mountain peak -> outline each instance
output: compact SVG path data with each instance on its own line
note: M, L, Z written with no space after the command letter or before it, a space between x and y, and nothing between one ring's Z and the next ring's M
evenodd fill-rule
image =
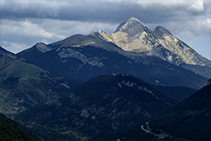
M92 32L89 34L97 37L101 39L109 42L113 42L111 37L105 32L100 30L96 31L98 32Z
M8 55L9 51L8 51L2 47L0 45L0 54L6 54L7 53Z
M7 50L0 46L0 55L6 56L5 55L10 57L11 58L16 59L18 57L16 55L11 52L7 51Z
M125 32L133 35L144 32L145 31L149 29L138 19L133 17L129 18L126 22L120 24L117 28L115 32Z
M37 49L43 53L47 52L51 50L53 50L45 44L46 43L40 42L35 45Z
M134 17L130 17L127 22L132 22L130 21L135 22L136 22L140 23L145 26L143 23L144 22L142 22L138 19Z
M158 38L163 38L163 35L171 35L172 37L172 35L168 30L161 26L157 26L154 31L155 36Z

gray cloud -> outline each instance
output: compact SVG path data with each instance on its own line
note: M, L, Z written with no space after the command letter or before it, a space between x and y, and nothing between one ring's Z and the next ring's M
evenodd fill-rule
M203 34L210 36L211 25L210 11L210 1L202 0L191 1L179 0L164 1L150 0L97 0L81 0L77 1L73 0L39 0L35 1L29 0L1 0L1 17L1 45L7 41L7 46L10 41L15 48L16 43L30 45L37 39L37 40L41 39L49 43L53 41L56 41L77 33L88 34L92 31L95 31L100 29L105 31L110 34L110 33L115 31L115 29L120 23L125 21L132 16L138 18L152 30L159 25L166 27L171 32L175 35L199 36ZM9 38L13 35L13 39Z
M69 1L65 0L55 1L44 0L40 1L41 0L30 2L32 1L21 1L23 0L15 1L11 1L8 2L4 1L2 5L2 13L1 19L6 19L19 21L25 19L30 19L32 22L32 19L50 19L68 21L75 21L95 23L101 22L115 24L120 23L125 21L132 16L138 18L144 23L150 25L166 25L175 33L181 30L177 30L186 26L183 26L196 21L204 19L206 21L206 17L210 11L210 4L206 1L199 0L195 2L189 1L184 2L178 1L169 2L157 1L148 1L150 2L142 1L133 1L125 0L112 2L114 1L98 0L85 0L75 1L71 0ZM174 24L177 24L177 29L175 28ZM185 28L186 31L191 29ZM200 24L199 26L204 26ZM193 32L194 34L197 32Z
M74 20L88 22L109 22L118 23L123 21L127 19L132 16L136 17L140 19L145 23L161 23L174 20L183 19L185 15L188 20L192 16L196 17L196 15L201 15L208 10L208 4L203 4L201 8L196 3L194 8L193 2L189 2L170 4L166 4L169 2L162 2L154 3L156 2L149 3L144 5L144 1L138 3L135 1L116 1L118 2L95 0L65 1L59 0L61 1L47 1L49 0L42 1L38 0L38 1L31 2L24 1L18 0L20 1L15 1L3 2L2 9L2 19L21 18L46 18L51 19L70 20Z

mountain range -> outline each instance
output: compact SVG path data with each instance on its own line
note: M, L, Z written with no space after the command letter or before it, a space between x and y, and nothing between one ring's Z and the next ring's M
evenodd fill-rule
M147 54L147 55L152 56L156 56L166 61L193 71L196 66L199 68L203 69L205 71L196 71L195 69L195 72L200 74L206 77L210 78L211 70L210 72L211 63L209 60L200 55L186 44L182 41L172 35L168 30L161 26L157 26L154 31L152 31L148 28L139 20L133 17L132 17L125 22L119 25L114 33L109 36L104 34L100 34L105 38L103 38L114 43L123 49L123 50ZM98 32L101 33L103 32Z
M211 91L210 82L205 87L207 80L211 78L211 61L203 57L182 41L172 35L168 30L158 25L153 32L148 28L138 19L131 17L127 21L120 24L117 28L115 32L109 35L102 31L92 32L88 35L77 34L60 41L49 44L40 42L28 49L14 54L0 47L0 112L20 123L26 129L35 135L41 140L155 140L160 139L181 140L199 140L204 139L209 140L210 127L209 123L210 117L210 95ZM0 122L0 127L6 128L13 129L13 124L8 123L4 124ZM5 138L13 138L13 133Z
M119 25L116 30L115 33L111 34L111 40L124 50L135 52L145 52L147 53L145 54L158 56L160 58L176 65L178 65L182 63L205 66L205 65L210 67L211 64L210 61L200 55L192 49L186 44L172 35L168 30L161 26L157 26L154 31L152 31L148 28L139 20L133 17L127 20L128 21Z
M137 125L122 133L118 136L115 137L121 139L134 140L142 140L144 136L148 139L153 140L159 139L159 140L163 139L170 140L202 140L207 141L211 139L211 126L210 122L211 118L211 100L210 102L211 96L211 83L208 84L191 96L180 103L159 115L154 117L148 121L142 124ZM144 134L143 132L147 133L149 135ZM106 139L112 139L110 137Z
M94 78L86 82L75 89L67 96L54 101L39 105L16 116L16 120L29 124L40 126L54 131L64 135L69 135L77 137L80 137L80 139L95 139L95 137L105 134L106 132L110 132L131 127L133 125L143 122L157 114L166 110L177 103L177 102L168 95L166 95L158 91L148 84L139 79L129 75L125 74L114 76L102 76Z
M210 127L209 123L210 117L210 95L211 89L210 84L201 89L191 96L178 104L171 96L171 94L167 95L155 89L155 88L139 79L127 74L123 74L115 76L102 76L94 78L88 81L71 91L69 95L61 98L57 100L38 105L30 109L15 116L15 120L16 120L30 126L29 130L42 137L42 133L33 130L35 127L42 131L43 129L52 131L47 135L50 136L60 135L60 139L83 140L114 140L118 139L137 140L144 140L142 139L155 140L158 138L153 136L153 134L166 137L178 140L179 139L209 139ZM149 123L144 126L151 134L145 132L141 126L145 123ZM50 140L53 138L44 138Z
M205 86L194 94L177 105L171 109L168 110L150 121L149 124L152 129L161 129L165 132L169 133L170 135L188 139L193 140L210 140L211 138L211 121L210 123L211 117L211 88L211 84L207 84L209 85Z
M90 35L83 35L77 34L60 41L50 44L38 43L32 47L17 54L20 57L26 58L29 62L52 72L60 73L66 76L76 79L86 81L96 76L127 73L137 77L149 83L157 85L178 86L182 86L191 87L195 89L199 89L206 84L207 79L211 77L211 65L210 61L200 55L181 41L177 39L177 41L173 47L167 44L165 47L160 44L156 45L160 42L158 38L158 31L164 31L162 40L167 36L165 30L158 29L154 32L150 31L147 27L144 26L142 22L134 18L130 18L127 22L119 26L114 34L108 35L104 32L100 31L90 33ZM127 48L118 43L124 39L125 43L124 44ZM151 42L149 47L149 43L143 45L139 42L145 42L143 41ZM191 54L188 59L184 59L186 54ZM167 46L175 49L167 50ZM129 39L120 38L124 36L123 35ZM167 35L170 36L176 40L171 34ZM176 49L177 47L177 54L174 53ZM166 58L172 58L172 61L171 61ZM153 40L149 39L148 36L154 39ZM184 50L180 50L181 48L185 48ZM140 46L135 45L140 43ZM144 35L142 40L142 34ZM146 34L147 38L144 38ZM155 52L150 54L149 52ZM184 68L180 66L186 66ZM132 48L136 47L136 49Z

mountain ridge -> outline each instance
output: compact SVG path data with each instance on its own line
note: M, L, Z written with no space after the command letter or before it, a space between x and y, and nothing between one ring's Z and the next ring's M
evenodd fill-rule
M86 82L72 91L70 93L68 96L61 98L55 101L48 102L37 106L16 116L15 119L23 122L27 124L35 124L42 127L46 127L48 129L53 130L61 134L71 133L72 134L77 133L82 138L93 139L97 136L105 133L106 131L109 135L112 131L116 131L121 129L125 129L137 123L139 123L163 111L176 104L177 102L170 97L158 91L148 84L139 79L127 74L122 74L114 76L110 75L100 76L92 79Z
M150 126L155 129L161 129L166 132L170 133L173 136L175 136L189 139L194 140L210 140L211 138L210 134L211 128L210 120L211 118L211 106L210 108L211 100L210 102L211 94L210 96L211 88L211 84L208 83L208 84L186 99L174 107L171 108L165 112L156 117L151 119L149 124L151 124Z
M25 58L36 65L47 70L54 72L61 73L69 77L76 79L83 80L87 80L94 77L101 75L115 74L128 73L135 76L140 78L148 83L164 85L173 85L188 86L197 89L206 83L206 78L199 76L193 72L187 70L169 63L160 59L155 56L147 56L143 54L137 54L132 52L128 52L123 50L119 47L112 43L99 38L94 34L89 36L79 35L84 40L71 41L70 46L65 43L66 38L64 40L47 45L51 50L44 53L38 50L36 45L31 48L24 51L18 53L18 56ZM91 37L91 42L95 41L95 43L91 45L84 45L80 42L90 42ZM190 78L201 82L196 84L194 81L190 81ZM187 77L187 72L192 77ZM170 81L174 77L176 81ZM145 75L146 71L149 75ZM67 38L72 40L72 37ZM74 44L71 43L74 42Z
M100 75L109 74L113 74L128 73L138 77L149 83L156 84L158 81L160 85L175 85L160 80L163 79L167 79L173 83L168 76L175 74L176 78L174 79L180 79L176 85L183 86L190 86L194 81L188 82L184 85L185 81L192 78L185 78L186 69L191 71L204 77L207 79L211 77L211 62L199 55L184 43L175 37L166 29L158 26L154 32L149 29L139 20L132 17L126 22L117 27L116 33L109 35L102 31L92 32L88 35L77 34L57 42L52 43L47 45L39 43L28 49L18 53L17 55L26 59L38 66L47 70L59 73L62 73L68 76L77 79L86 80ZM150 74L147 76L143 76L143 71L146 71ZM156 38L153 33L159 34L162 38ZM198 86L200 87L191 86L192 88L199 89L202 85ZM196 61L199 65L201 61L204 66L196 65ZM195 55L196 59L189 59ZM180 74L183 78L178 78ZM188 60L186 54L190 57ZM167 74L161 74L162 71ZM198 78L194 80L203 80ZM163 75L162 78L158 75ZM171 70L172 74L169 74ZM189 74L193 75L195 74L191 73ZM195 65L190 65L191 63ZM206 83L205 79L204 83Z
M112 42L121 48L126 51L132 52L143 55L144 54L150 56L156 56L163 60L176 65L190 70L207 78L211 78L211 61L204 57L199 54L185 43L179 39L173 36L168 30L161 26L158 26L152 31L145 26L139 19L132 17L125 22L121 23L117 28L115 32L110 34L110 35L101 34L102 37L109 42ZM136 25L133 24L136 23L140 23ZM131 34L133 30L134 32L135 33ZM99 31L98 34L100 34Z
M0 112L10 116L21 122L26 124L29 129L38 135L42 135L45 137L51 134L66 140L94 140L103 139L104 135L112 136L112 133L117 133L132 127L136 124L142 124L157 115L167 110L167 117L171 117L171 110L168 109L187 97L192 95L193 89L184 88L183 86L199 89L207 83L207 78L211 78L209 62L205 59L183 42L176 38L164 27L157 26L153 32L145 26L141 21L132 17L118 26L115 33L109 35L102 31L92 32L88 35L77 34L57 42L47 44L39 42L30 48L17 54L11 53L0 47L0 97ZM181 125L180 129L185 132L174 131L170 128L170 134L175 135L187 133L192 129L197 130L195 125L201 123L207 128L206 122L200 120L207 119L211 112L208 101L210 100L210 83L206 87L206 93L201 93L203 88L196 92L198 96L192 96L185 100L176 107L180 111L187 110L183 112L175 111L174 116L180 118L171 120L179 122L174 127ZM139 130L147 129L148 125L156 131L165 131L155 126L148 124L139 127ZM182 117L188 115L192 119L186 123L182 124ZM192 123L190 129L185 127L193 120L201 122ZM77 80L86 81L86 82L72 90L76 85L81 84ZM188 91L183 95L180 91ZM50 138L43 138L52 140L54 136ZM164 120L164 124L170 121ZM200 75L207 75L206 78ZM172 86L182 86L179 88ZM177 92L172 92L174 88Z
M74 87L75 85L80 84L78 81L69 79L59 75L51 73L35 65L31 64L24 59L19 57L12 53L4 49L0 48L0 86L1 84L0 91L0 97L1 95L0 104L0 112L4 114L9 115L21 112L42 102L55 99L64 95L68 93L70 89Z
M145 31L145 32L149 32L150 30L144 25L145 24L136 18L132 17L128 19L127 22L125 22L119 25L114 33L119 32L127 32L132 35L140 34L141 33Z
M211 117L211 109L210 105L211 101L210 102L211 94L210 96L211 88L211 83L207 82L209 83L189 97L162 113L153 117L146 122L141 123L143 124L138 124L121 132L114 133L109 136L105 136L104 140L111 140L115 138L121 140L206 140L206 141L211 139L210 133L211 129L210 121Z
M125 50L129 51L142 52L148 51L154 52L153 50L159 47L159 45L162 45L166 51L170 53L167 57L163 56L163 58L162 57L155 54L153 54L171 63L173 63L177 65L181 64L177 58L170 58L171 56L174 57L174 53L179 57L182 62L189 64L202 65L204 66L205 64L210 67L211 67L211 63L210 61L206 60L206 58L202 59L200 55L196 53L196 52L183 42L178 39L171 34L168 30L161 26L157 26L154 31L152 31L145 26L139 19L133 17L128 20L128 21L123 23L118 26L116 31L113 35L112 33L111 36L114 40L114 41L117 45ZM152 55L150 52L149 53L149 55ZM210 63L205 63L203 62L208 62L207 61ZM191 55L186 55L188 53ZM125 30L120 30L120 29L124 29ZM147 38L147 41L144 39Z
M173 35L169 32L171 31L169 31L163 27L161 26L157 26L154 30L154 32L153 32L155 36L159 39L159 38L163 38L164 35L171 35L171 36Z

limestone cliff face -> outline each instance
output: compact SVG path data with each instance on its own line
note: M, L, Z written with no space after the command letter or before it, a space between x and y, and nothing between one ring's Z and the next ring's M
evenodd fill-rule
M109 36L104 33L103 34L99 32L98 33L108 41L114 43L121 48L126 51L131 51L137 53L144 53L147 55L152 56L156 56L164 60L176 65L184 64L194 65L207 66L211 67L211 62L207 59L203 57L200 55L186 44L177 38L172 35L168 30L161 26L157 26L154 31L152 31L143 24L140 20L133 17L129 18L126 22L122 23L117 27L116 31Z
M153 33L153 34L158 40L161 45L165 48L171 52L167 57L166 59L170 62L172 62L178 65L182 63L205 66L206 64L206 62L203 58L202 60L202 56L197 53L197 52L192 49L186 44L172 35L169 31L164 28L164 27L159 26L157 27L156 27L154 32ZM173 55L176 55L176 58L173 58Z
M133 18L127 19L129 20L125 23L120 24L115 33L111 34L111 38L113 38L114 43L123 49L127 51L142 52L148 51L153 49L154 46L158 46L159 43L157 39L152 35L152 31L145 26L141 21L137 19L132 17Z

